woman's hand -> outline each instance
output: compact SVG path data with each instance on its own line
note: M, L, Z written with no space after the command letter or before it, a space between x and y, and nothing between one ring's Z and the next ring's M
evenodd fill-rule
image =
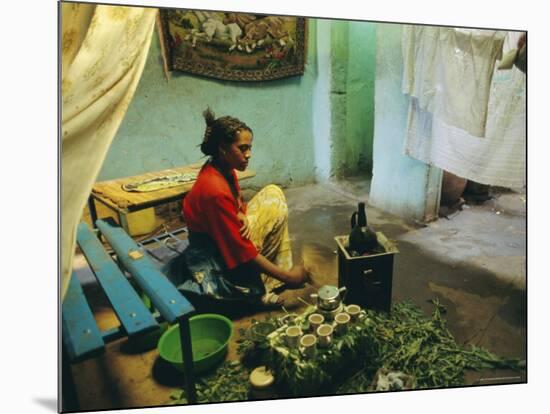
M251 261L260 271L269 275L286 284L294 286L300 286L309 281L309 274L302 264L294 266L289 270L285 270L270 261L261 254L259 254Z
M240 212L238 212L237 216L243 225L242 226L239 230L242 237L246 239L250 239L251 231L249 225L249 223L247 217L244 213Z
M303 264L299 264L299 265L292 266L294 267L288 271L288 275L291 280L288 282L294 285L302 285L307 282L309 281L309 275L305 268Z

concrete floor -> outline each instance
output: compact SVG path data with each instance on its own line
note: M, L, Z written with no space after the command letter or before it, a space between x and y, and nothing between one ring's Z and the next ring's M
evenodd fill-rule
M501 356L526 358L526 211L525 194L520 191L503 191L480 206L466 205L462 211L428 224L410 223L369 206L367 212L370 224L396 244L400 252L395 256L393 280L393 302L409 299L429 313L432 309L429 299L438 298L447 309L448 326L458 342L482 346ZM335 184L311 185L285 190L290 212L289 228L296 260L304 259L311 270L313 286L283 293L288 309L305 306L298 298L310 300L308 295L324 284L337 285L337 260L334 236L348 233L350 216L359 201L366 201L369 188L368 179L357 178ZM82 409L89 410L164 405L170 402L170 394L183 384L181 377L159 359L157 351L138 352L128 349L125 340L110 344L106 353L101 357L73 365L72 369ZM526 382L526 373L502 371L467 372L466 384L488 384ZM87 284L87 291L94 305L96 319L102 329L118 325L117 319L93 285ZM75 263L82 281L92 281L81 257ZM234 320L235 331L248 326L252 317L262 318L257 314ZM237 359L235 334L228 353L228 359ZM253 191L245 191L245 196L253 195Z

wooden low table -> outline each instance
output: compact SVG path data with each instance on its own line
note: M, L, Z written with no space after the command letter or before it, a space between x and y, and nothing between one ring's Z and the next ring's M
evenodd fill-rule
M148 180L174 174L198 173L204 163L202 162L181 167L148 173L141 175L128 177L107 181L99 182L94 185L89 199L88 204L92 222L94 226L97 219L96 201L101 203L116 213L119 219L119 223L127 232L129 231L127 217L128 213L134 212L157 206L179 200L190 190L196 180L183 183L173 187L147 192L137 192L127 191L123 189L123 185L140 181ZM239 180L250 178L256 175L254 171L247 170L243 172L237 171L237 176Z

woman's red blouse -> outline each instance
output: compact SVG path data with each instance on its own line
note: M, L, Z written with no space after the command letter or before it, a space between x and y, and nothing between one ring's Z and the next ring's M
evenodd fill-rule
M228 183L221 173L213 167L210 163L206 163L202 168L192 189L183 199L183 216L190 232L207 233L216 243L229 270L233 269L240 264L247 262L256 257L259 252L251 241L242 237L239 230L243 226L237 216L238 212L246 213L246 205L243 200L235 171L233 169L232 174L238 194L238 200L235 200Z

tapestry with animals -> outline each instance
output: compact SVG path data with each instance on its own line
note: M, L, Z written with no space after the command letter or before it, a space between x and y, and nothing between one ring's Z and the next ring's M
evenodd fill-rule
M204 11L180 9L161 9L161 18L163 41L170 70L176 70L219 79L243 81L262 81L300 75L304 74L306 18L283 16L276 16L242 13Z

